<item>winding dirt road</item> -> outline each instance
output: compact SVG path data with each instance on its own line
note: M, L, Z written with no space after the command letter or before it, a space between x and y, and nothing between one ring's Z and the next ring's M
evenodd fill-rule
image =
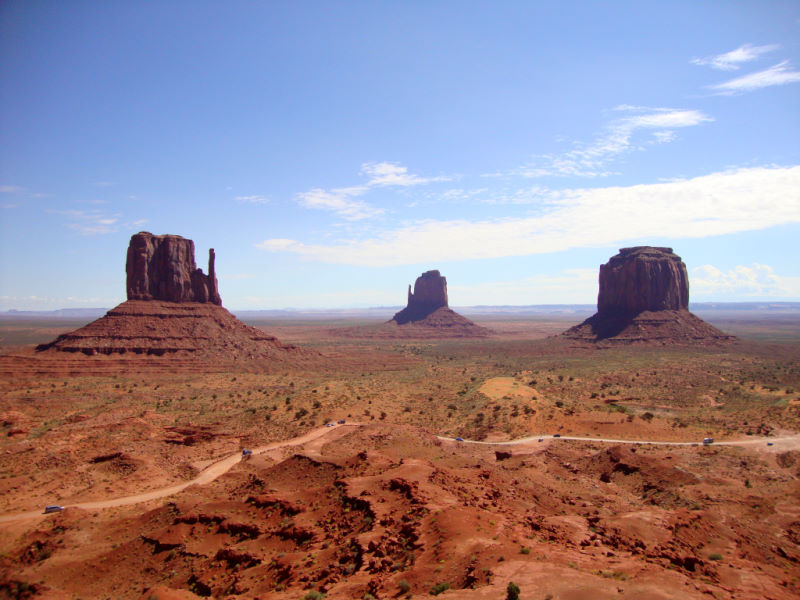
M193 485L203 485L211 482L227 472L242 460L241 452L212 463L195 478L187 482L135 495L101 501L77 503L67 506L90 510L94 510L131 505L174 495ZM696 442L676 442L641 440L628 440L546 435L536 435L509 441L490 442L473 440L465 440L442 436L435 436L441 440L461 443L499 446L524 445L546 440L569 440L611 444L655 445L664 446L698 446L703 444ZM255 448L251 451L255 455L282 448L297 446L319 440L328 434L344 427L360 427L361 423L346 423L314 429L301 436ZM800 433L790 436L714 442L712 446L759 446L776 451L784 451L790 449L800 449ZM4 515L0 516L0 524L27 519L41 518L45 515L40 511Z
M237 453L220 460L210 465L195 478L183 483L135 495L107 500L70 504L66 506L90 510L95 510L130 505L162 498L176 494L193 485L203 485L211 482L227 472L242 460L242 453ZM334 431L347 427L361 427L359 423L335 424L331 427L326 426L312 430L300 436L287 440L276 442L252 449L252 454L256 455L281 448L299 446L319 439ZM30 511L28 512L4 515L0 516L0 523L43 517L43 511Z

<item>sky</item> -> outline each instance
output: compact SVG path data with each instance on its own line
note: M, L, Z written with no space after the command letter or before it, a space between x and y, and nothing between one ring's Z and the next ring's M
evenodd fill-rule
M798 1L547 2L525 1L230 1L3 1L0 5L0 310L45 310L75 307L111 307L125 300L125 256L130 236L139 231L182 235L195 241L198 266L206 270L207 248L214 247L223 306L233 309L338 308L404 305L408 285L425 270L438 269L447 279L451 306L596 303L599 267L624 246L671 246L688 266L691 301L800 301L800 5Z

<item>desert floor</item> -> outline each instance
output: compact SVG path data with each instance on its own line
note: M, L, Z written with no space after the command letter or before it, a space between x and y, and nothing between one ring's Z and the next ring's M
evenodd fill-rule
M730 345L595 348L549 337L576 323L565 317L474 319L495 332L485 339L379 339L337 335L336 330L375 322L310 320L250 322L278 338L314 351L301 365L291 361L198 363L190 357L44 356L31 347L84 323L41 320L0 321L0 597L23 598L332 598L504 598L510 581L520 586L522 599L797 598L800 588L800 320L791 316L729 315L713 324L741 339ZM41 514L51 503L68 507L60 513ZM680 442L684 445L623 444L635 441ZM254 450L251 459L241 460L242 448Z

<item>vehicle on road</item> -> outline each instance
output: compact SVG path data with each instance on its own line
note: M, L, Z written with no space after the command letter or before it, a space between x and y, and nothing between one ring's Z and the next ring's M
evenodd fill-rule
M462 439L464 438L458 437L454 439L459 442L463 442L464 440Z
M337 421L338 424L345 424L346 421L343 419Z
M244 459L249 458L252 454L252 450L248 449L243 449L242 452L242 458Z
M332 427L336 425L336 423L332 422L326 424L327 427Z
M561 434L555 434L551 437L556 438L560 438L561 436Z
M54 505L47 505L44 510L44 514L46 514L63 511L64 510L64 506Z
M706 445L710 445L714 443L714 439L709 437L707 437L703 439L703 444Z
M538 441L538 442L542 442L543 440L543 438L539 438Z

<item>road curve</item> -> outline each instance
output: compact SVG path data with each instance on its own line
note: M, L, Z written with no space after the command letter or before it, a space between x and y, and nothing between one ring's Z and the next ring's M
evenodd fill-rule
M130 505L166 497L176 494L193 485L203 485L211 482L227 472L243 459L241 453L237 453L220 460L206 467L196 478L183 483L129 496L107 500L70 504L64 506L91 510L95 510ZM297 437L269 444L252 449L252 454L256 455L280 448L303 445L344 427L361 427L360 423L346 423L317 428ZM38 510L21 513L9 514L0 516L0 523L43 517L43 512Z

